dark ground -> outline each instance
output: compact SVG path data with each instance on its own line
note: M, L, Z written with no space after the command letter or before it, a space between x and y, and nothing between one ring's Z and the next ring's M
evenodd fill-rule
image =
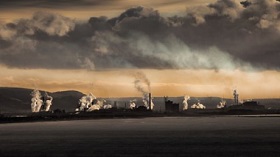
M135 157L140 156L185 156L241 156L264 156L273 157L280 156L280 117L248 117L227 116L223 117L182 117L130 119L111 119L91 120L71 121L49 122L20 123L8 124L0 124L0 157L11 156L62 156L131 156Z

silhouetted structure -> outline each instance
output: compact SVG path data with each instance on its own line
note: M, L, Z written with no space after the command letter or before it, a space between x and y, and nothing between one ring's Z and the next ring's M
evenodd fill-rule
M66 113L65 110L58 109L54 109L56 110L53 110L53 113L57 114Z
M234 98L234 105L238 105L239 103L239 93L238 95L237 90L234 90L233 94Z
M229 107L230 110L238 110L236 109L241 110L249 110L253 111L258 110L265 110L265 107L263 105L259 105L258 102L254 101L245 101L245 102L239 105L234 105Z
M136 111L148 111L146 107L144 106L140 106L136 108Z
M165 111L168 112L179 112L179 103L173 103L173 101L169 100L168 101L168 97L164 97L165 101Z
M113 108L117 109L117 101L114 101L114 105Z
M149 110L152 110L151 105L152 107L151 102L152 104L151 97L151 93L149 93L149 103L148 101L149 105Z

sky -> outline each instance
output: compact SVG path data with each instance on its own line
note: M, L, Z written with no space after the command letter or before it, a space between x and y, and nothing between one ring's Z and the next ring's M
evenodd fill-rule
M280 61L280 2L276 0L168 0L141 1L129 0L40 0L0 0L0 87L12 87L35 88L52 92L67 90L76 90L86 93L91 92L100 97L117 97L142 96L135 88L135 82L140 74L150 82L150 90L154 96L182 96L186 95L203 97L208 96L216 96L230 98L234 89L238 89L241 99L266 98L280 98ZM147 91L149 90L144 80L143 87Z

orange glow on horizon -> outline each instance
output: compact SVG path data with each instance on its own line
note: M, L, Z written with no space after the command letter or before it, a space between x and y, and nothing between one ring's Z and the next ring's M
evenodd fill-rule
M10 87L35 88L52 92L67 90L76 90L85 93L91 92L100 97L126 97L137 96L141 97L141 93L137 92L134 86L134 79L130 74L135 73L135 71L141 71L146 74L151 83L151 91L154 96L179 96L188 95L198 97L220 97L231 98L233 89L237 89L241 99L260 98L278 98L280 91L280 84L278 83L280 79L280 72L274 71L250 72L245 72L237 70L233 71L198 70L141 70L137 69L133 70L118 70L98 71L76 70L57 70L35 69L11 69L4 67L0 67L1 72L0 77L0 87Z

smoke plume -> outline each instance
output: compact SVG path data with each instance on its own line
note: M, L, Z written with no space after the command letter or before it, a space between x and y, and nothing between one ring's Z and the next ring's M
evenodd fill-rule
M134 99L135 100L130 100L130 109L132 110L136 108L136 100Z
M153 110L154 106L154 104L152 100L152 97L150 101L151 101L151 107L149 104L149 93L145 93L143 96L143 102L145 107L149 110L149 109Z
M185 97L184 95L183 106L183 110L187 110L188 108L188 102L187 102L190 98L190 97L186 95Z
M138 89L136 90L142 93L149 93L151 89L150 86L150 82L149 80L143 72L137 72L132 75L136 78L135 79L134 84L136 89Z
M46 91L45 96L45 111L48 112L49 111L51 106L52 106L52 103L53 97L49 96Z
M92 104L93 100L97 99L96 98L92 93L88 93L90 94L84 96L80 99L79 100L79 104L80 106L75 110L78 111L84 111L88 109Z
M205 106L198 101L197 103L192 105L191 108L196 109L206 109L206 106Z
M107 101L103 99L103 109L111 109L112 107L112 105L107 103Z
M35 89L31 92L32 99L31 97L31 111L34 112L40 112L41 108L42 104L43 106L43 101L41 99L41 94L39 90Z
M217 108L224 108L226 105L226 101L225 100L221 100L219 104L218 103Z
M143 99L144 106L148 109L150 109L149 102L149 93L151 92L150 83L149 79L148 79L144 73L140 72L137 72L132 75L135 77L134 85L137 91L141 92ZM154 104L151 99L150 102L151 100L151 110L153 109L154 105Z
M102 109L111 109L112 107L112 105L108 104L105 99L101 100L98 100L92 93L88 93L90 94L83 96L79 101L79 105L77 109L76 107L76 111L85 111L89 112Z

